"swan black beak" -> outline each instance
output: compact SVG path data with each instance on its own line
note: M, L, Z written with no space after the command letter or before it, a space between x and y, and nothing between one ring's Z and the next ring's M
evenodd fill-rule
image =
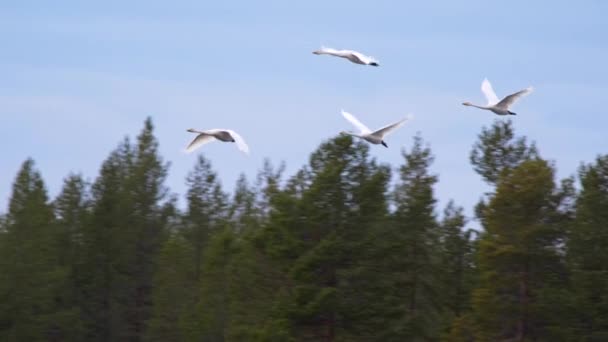
M383 141L381 141L381 143L384 147L388 148L387 144Z
M511 115L518 115L516 113L509 111L507 112Z
M378 67L380 65L378 63L374 62L370 63L369 65Z

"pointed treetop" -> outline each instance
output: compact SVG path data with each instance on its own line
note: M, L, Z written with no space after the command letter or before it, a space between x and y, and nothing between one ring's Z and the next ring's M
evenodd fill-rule
M525 137L515 137L512 120L502 121L497 119L490 128L484 127L478 137L478 141L474 145L470 155L470 160L476 172L488 183L495 184L503 172L507 172L526 160L539 158L538 150L533 142L528 144Z
M29 201L38 201L38 204L46 204L48 200L47 192L43 181L39 171L34 168L34 160L28 157L23 163L19 171L13 184L13 190L9 205L9 217L17 214L29 205Z

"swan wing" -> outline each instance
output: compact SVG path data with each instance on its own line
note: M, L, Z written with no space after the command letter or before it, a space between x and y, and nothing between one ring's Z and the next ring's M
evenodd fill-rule
M491 84L488 80L486 77L482 82L481 89L486 98L488 102L488 105L493 105L498 104L499 100L496 94L493 89Z
M322 54L337 55L339 56L341 52L341 51L335 49L322 46L320 49L313 51L314 54Z
M232 130L226 130L232 137L234 139L238 149L246 154L249 154L249 148L245 141L239 134Z
M371 131L368 127L363 124L356 118L351 114L343 110L341 112L344 117L352 124L359 129L361 134L367 134L371 133Z
M372 135L378 136L378 137L382 138L388 135L400 127L407 121L413 118L410 114L409 116L396 122L383 127L373 132Z
M203 145L204 145L214 140L213 136L206 133L201 133L196 136L186 148L185 152L189 153L193 152L195 150Z
M531 93L533 90L532 86L527 88L519 91L513 94L507 96L495 105L497 107L503 108L507 109L513 104L520 98Z
M351 54L361 61L362 63L367 64L374 63L378 63L378 60L370 56L367 56L359 52L355 51L349 51L350 55Z

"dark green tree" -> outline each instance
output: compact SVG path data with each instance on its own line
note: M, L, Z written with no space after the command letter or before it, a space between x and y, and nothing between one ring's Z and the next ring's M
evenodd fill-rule
M229 216L232 229L237 232L243 232L246 230L259 228L262 219L260 209L256 202L256 193L254 188L250 187L245 176L241 175L237 181L232 201L229 207Z
M67 278L65 268L60 266L58 255L58 236L52 210L43 181L39 172L35 169L33 160L28 159L22 165L15 180L4 225L6 230L1 239L0 252L0 299L0 339L6 341L31 341L46 340L55 341L64 340L70 337L67 324L69 314L61 303L65 299L62 295Z
M292 245L286 256L293 261L288 269L291 283L289 287L289 301L286 305L288 318L293 329L293 336L300 340L310 339L323 340L357 340L369 338L370 332L366 323L370 317L365 314L367 302L361 297L369 283L357 276L361 273L366 273L362 268L372 266L368 259L370 243L378 228L377 224L385 219L387 211L386 189L390 174L387 167L377 165L369 156L369 146L360 142L354 143L350 137L341 137L322 144L311 156L308 168L299 174L288 189L296 206L287 207L290 219L283 222L288 243Z
M478 233L470 229L465 231L466 219L463 212L463 208L455 206L454 202L450 201L446 206L440 226L440 236L441 256L440 269L442 306L447 328L456 320L460 323L470 310L470 302L471 292L475 283L475 243L474 239Z
M209 241L212 234L222 229L226 223L227 217L228 204L227 196L222 190L217 175L212 169L211 163L201 155L200 155L194 168L187 178L188 191L187 195L188 209L184 219L184 226L181 232L186 240L192 245L193 251L193 262L194 268L193 281L199 282L202 268L204 250Z
M496 120L490 128L483 128L470 154L470 161L473 166L475 171L482 176L485 181L495 185L502 173L515 167L525 160L536 158L539 154L534 143L528 145L526 137L516 137L514 130L512 120L502 121Z
M174 233L165 243L160 253L158 270L155 277L153 296L153 314L148 324L147 341L186 341L183 326L184 322L195 304L193 299L198 290L198 284L193 281L194 266L192 245L180 234Z
M433 161L433 157L430 148L426 146L420 136L416 136L411 150L402 152L404 162L399 171L399 181L393 193L395 209L390 227L386 232L383 260L386 268L385 300L384 327L379 336L384 341L421 341L436 340L439 336L441 324L440 275L440 228L435 215L436 200L433 193L433 187L437 181L437 176L429 173L429 168Z
M59 264L67 271L67 282L63 289L62 300L58 304L66 313L66 322L69 326L66 330L70 332L71 336L64 336L64 340L82 340L84 329L81 318L81 309L87 300L81 291L87 270L83 268L82 262L83 258L83 241L84 231L89 219L90 200L87 185L80 175L71 174L64 181L63 187L60 193L53 203L57 228L58 258Z
M568 242L568 257L572 275L573 302L574 308L574 334L580 341L599 341L608 339L608 194L608 155L598 156L594 163L581 166L579 173L581 184L581 190L576 203L576 218L572 226Z
M559 310L559 302L555 303L554 289L565 286L564 279L566 275L560 245L563 240L563 228L559 219L559 200L563 198L554 181L554 170L545 160L536 159L526 161L500 177L495 192L484 211L484 232L480 240L479 261L480 278L478 287L474 290L473 305L476 324L475 336L479 341L498 340L508 340L517 341L538 340L555 341L565 338L552 333L551 311Z
M83 272L82 298L86 298L81 307L85 329L86 339L90 341L100 341L119 340L126 329L123 313L126 304L127 272L128 254L130 246L126 236L127 230L124 218L131 213L129 198L125 196L127 179L133 158L130 143L126 138L110 155L102 165L100 174L92 186L92 200L91 217L83 233L83 258L81 268Z
M88 275L83 287L85 297L90 299L83 311L85 316L87 340L123 340L138 341L145 335L146 321L151 317L152 307L152 285L157 266L158 254L166 235L167 217L167 206L162 202L167 192L163 184L166 176L168 165L164 163L158 152L158 143L153 134L153 126L151 120L147 119L141 132L137 138L137 143L132 147L127 139L117 148L103 164L99 177L93 185L93 200L91 221L84 234L84 267L91 270Z
M198 306L201 299L201 286L206 286L201 277L204 271L206 250L211 239L226 226L228 214L227 209L227 196L222 190L217 175L213 170L210 162L200 154L193 169L188 176L186 182L188 186L187 198L188 208L177 228L164 246L156 279L154 316L150 324L150 339L162 341L170 337L189 340L196 340L196 336L201 336L201 317L198 311Z

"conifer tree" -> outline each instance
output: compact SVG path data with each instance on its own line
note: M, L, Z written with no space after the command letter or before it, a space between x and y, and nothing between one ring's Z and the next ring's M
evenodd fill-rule
M470 298L475 278L474 269L474 238L477 233L472 230L464 230L466 222L462 207L456 207L453 201L449 201L445 209L440 227L441 263L441 280L442 305L445 315L448 319L447 323L449 324L451 320L464 314L470 310Z
M385 264L386 272L385 276L389 284L385 285L387 292L384 303L386 319L381 338L388 341L407 340L415 341L434 340L438 338L441 322L439 263L440 262L439 227L435 214L436 200L433 193L433 187L437 181L437 176L430 173L429 168L433 161L430 148L425 146L421 136L416 136L411 150L402 152L405 161L398 172L400 180L393 193L395 208L389 228L386 232L387 243L384 249L384 258L391 261Z
M83 241L84 231L89 219L90 202L87 185L80 175L72 174L65 179L61 192L52 204L56 218L58 246L58 260L61 267L65 268L67 275L67 280L63 289L62 300L57 303L66 311L66 331L70 331L70 336L64 336L64 340L83 340L84 327L81 317L81 309L88 299L83 297L82 290L84 282L84 275L88 270L84 269L82 264L83 256Z
M165 197L167 192L163 184L166 176L168 165L164 163L158 152L158 143L153 134L153 127L151 119L146 119L142 132L138 135L136 145L132 147L127 138L104 163L99 176L93 186L93 201L91 222L85 231L84 240L85 259L84 267L91 269L83 287L86 297L91 299L84 309L87 335L87 339L101 341L123 339L138 341L145 335L146 321L150 318L152 309L152 286L159 250L166 237L166 227L167 223L166 206L161 202Z
M245 176L241 175L237 181L232 201L229 207L229 214L232 229L237 232L243 232L249 229L254 229L258 228L261 222L261 217L259 209L256 202L256 194L254 189L250 187Z
M580 340L593 341L608 340L608 193L608 155L597 156L594 163L581 166L579 173L581 184L581 191L576 202L576 218L572 226L568 242L568 257L572 275L573 302L574 308L573 332Z
M14 182L5 223L6 231L0 241L0 293L0 340L10 341L63 340L67 335L63 307L58 307L57 302L62 300L62 290L66 282L66 271L59 265L57 238L52 209L49 203L45 187L39 172L35 169L33 159L28 159L22 165Z
M365 262L366 254L365 247L376 221L381 221L386 215L386 203L384 196L389 176L388 169L377 165L369 156L368 145L353 142L350 137L340 137L323 144L311 155L307 173L298 173L298 183L306 184L306 179L310 177L309 186L293 199L296 205L286 208L294 212L289 215L294 221L288 220L284 231L287 240L294 244L287 256L295 259L289 269L289 277L292 282L287 313L293 328L293 335L300 339L313 338L318 340L355 339L357 335L352 333L351 328L365 322L358 313L365 309L365 304L358 297L362 294L355 289L363 287L360 280L353 273L358 266ZM298 186L291 186L292 191L297 193Z
M128 230L125 218L129 216L132 211L129 199L125 193L127 180L133 157L129 140L125 139L110 155L103 163L98 177L92 186L92 199L91 218L83 233L83 252L82 269L86 271L81 289L83 298L87 299L82 304L82 311L85 328L85 338L90 341L99 341L118 340L124 335L126 330L124 312L126 303L127 274L129 248L132 248L127 238Z
M186 182L188 186L187 198L188 210L183 216L179 228L173 232L171 237L164 246L156 279L154 314L153 318L150 324L150 340L164 340L170 336L177 338L189 340L196 340L198 336L203 336L202 317L198 310L201 302L207 298L201 298L202 292L201 287L205 288L209 279L202 280L202 276L205 272L205 258L207 247L214 236L222 231L227 223L227 196L222 190L217 175L213 170L210 162L201 155L197 159L194 167L188 176ZM203 293L209 295L208 291Z
M496 120L490 128L483 128L470 154L470 161L473 166L475 171L482 176L485 181L491 184L495 184L503 172L507 171L515 167L524 161L538 157L538 152L534 143L528 144L526 137L515 137L515 133L512 120L502 121Z
M491 340L556 340L560 337L551 334L549 318L551 311L560 303L552 303L546 299L552 288L564 286L563 279L565 275L563 261L559 251L559 243L563 235L562 227L557 220L559 204L556 200L558 196L558 190L554 182L554 170L545 160L535 159L524 162L499 178L496 191L484 211L484 233L480 241L479 260L480 282L473 295L473 303L475 318L477 323L476 338L482 341Z
M148 324L147 341L185 341L185 337L183 325L194 304L193 295L199 290L198 283L193 283L194 265L192 257L193 253L191 244L187 242L181 234L175 232L165 243L160 253L158 270L155 276L153 296L153 314Z

